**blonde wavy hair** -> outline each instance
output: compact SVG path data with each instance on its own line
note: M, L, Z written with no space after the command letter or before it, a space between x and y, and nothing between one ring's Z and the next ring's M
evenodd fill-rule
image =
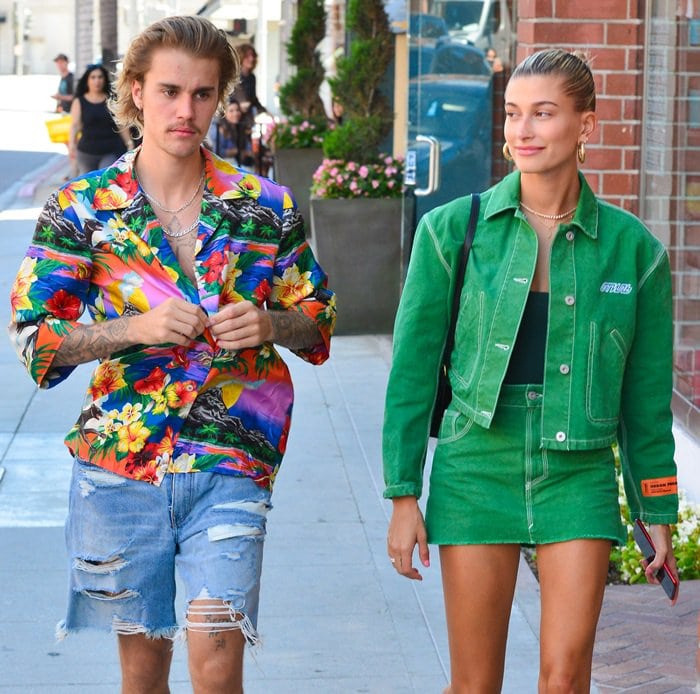
M150 68L154 52L160 49L175 49L183 51L199 58L214 59L219 63L220 69L218 92L219 109L225 108L227 97L240 74L238 57L225 32L215 27L213 23L202 17L191 15L167 17L152 24L133 39L124 58L123 66L116 81L115 98L109 102L110 109L119 127L135 129L140 135L143 131L143 113L134 103L131 92L132 84L136 82L143 83L145 76Z

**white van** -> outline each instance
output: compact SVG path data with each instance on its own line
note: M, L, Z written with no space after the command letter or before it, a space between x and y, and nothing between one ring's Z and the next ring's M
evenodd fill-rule
M452 40L469 43L482 49L493 48L505 66L510 62L511 48L514 40L509 12L506 0L431 0L430 7L431 14L442 17L446 23Z

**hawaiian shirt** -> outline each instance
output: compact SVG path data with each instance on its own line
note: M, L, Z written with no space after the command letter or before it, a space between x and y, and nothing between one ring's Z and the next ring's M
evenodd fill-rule
M229 303L246 300L271 310L295 310L315 320L320 335L318 345L293 352L314 365L327 360L335 318L335 298L306 240L303 221L290 190L265 178L241 172L203 148L205 183L194 261L196 286L182 270L150 204L137 183L133 166L138 150L127 153L108 168L70 181L50 197L38 220L35 233L12 288L10 336L29 373L40 387L52 387L63 381L76 367L51 364L62 342L78 326L85 307L95 322L146 312L171 296L199 305L209 315ZM218 348L208 329L185 347L169 344L132 346L102 359L92 375L80 417L64 439L72 455L126 477L159 485L167 472L211 471L253 478L260 485L271 489L284 452L291 419L293 391L289 370L272 343L235 351Z

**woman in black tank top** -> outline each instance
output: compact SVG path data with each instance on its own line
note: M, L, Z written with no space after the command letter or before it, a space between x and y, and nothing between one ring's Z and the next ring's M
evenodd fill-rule
M82 174L109 166L133 144L127 132L120 132L107 106L111 91L110 79L107 71L102 65L90 65L79 80L75 97L71 106L71 115L72 119L69 146L71 159L77 159L78 174Z

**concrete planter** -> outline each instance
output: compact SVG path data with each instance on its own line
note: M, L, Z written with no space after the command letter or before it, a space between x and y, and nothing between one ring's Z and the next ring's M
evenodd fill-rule
M297 202L298 207L305 221L308 237L310 229L309 197L313 174L320 165L323 159L323 152L321 148L290 148L290 149L277 149L274 154L274 170L276 182L289 187L292 191Z
M329 286L337 295L338 315L335 334L354 334L391 333L399 300L402 270L401 240L402 236L402 199L323 199L312 197L310 201L312 232L315 241L317 258L329 277Z

